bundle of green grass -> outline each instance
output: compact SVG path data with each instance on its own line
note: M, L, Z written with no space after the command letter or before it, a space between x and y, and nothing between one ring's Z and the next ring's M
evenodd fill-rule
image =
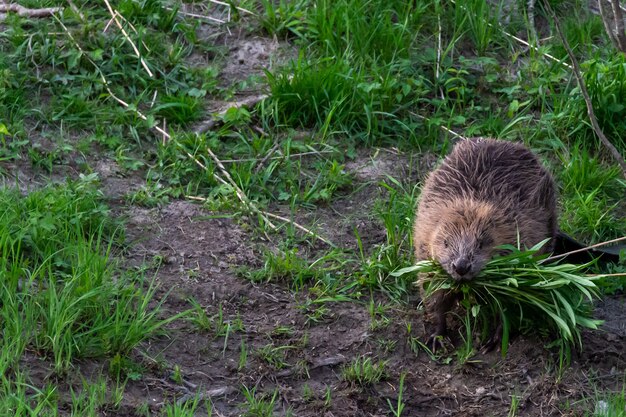
M393 275L403 275L410 272L419 272L418 285L423 285L426 290L425 298L432 296L435 292L441 290L459 292L462 296L461 306L478 321L485 335L493 331L492 325L499 317L502 325L502 354L506 353L511 329L546 330L557 334L562 347L570 347L574 342L582 347L581 328L597 329L603 321L592 318L592 302L601 295L595 281L603 276L586 276L582 272L589 264L576 265L567 263L557 264L544 262L549 255L537 255L544 241L529 250L522 251L512 246L502 247L511 251L509 255L493 258L475 279L467 282L458 282L449 276L438 263L429 260L421 261L413 266L399 270Z

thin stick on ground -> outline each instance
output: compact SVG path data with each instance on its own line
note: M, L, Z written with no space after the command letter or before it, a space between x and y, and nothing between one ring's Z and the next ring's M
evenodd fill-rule
M209 0L210 3L213 3L229 7L230 8L232 8L234 6L231 4L216 0ZM244 8L239 7L235 6L235 9L244 13L256 16L256 14L251 11Z
M127 41L131 46L135 54L150 77L153 78L154 76L152 72L145 61L137 47L128 34L118 19L119 13L112 8L108 0L104 0L108 10L111 15L114 22L118 27Z
M251 162L260 161L259 164L265 160L266 161L271 160L288 159L307 156L322 154L330 154L335 151L322 151L316 151L296 153L289 154L289 156L282 155L280 156L275 156L263 159L259 161L260 158L251 158L229 159L222 159L221 162L225 164L228 163L232 163Z
M554 21L556 29L561 39L573 66L573 71L576 78L587 107L587 111L593 130L603 144L622 169L622 174L626 179L626 162L618 150L607 138L600 127L594 112L592 102L586 87L579 64L561 28L560 22L554 11L547 0L543 0L546 8Z
M439 127L443 130L457 138L464 140L467 140L468 138L446 127L447 126L440 125ZM430 120L424 116L421 115L413 112L408 112L412 115L420 119L425 120Z
M617 243L622 241L626 241L626 236L602 242L579 249L578 249L565 253L549 257L541 261L541 263L549 262L558 259L574 254L582 252L599 247Z
M31 17L35 18L46 17L51 16L58 12L60 12L64 9L61 7L39 8L35 9L27 8L18 4L12 3L0 2L0 22L6 18L6 13L11 12L15 13L23 17Z
M329 240L296 222L283 216L277 215L273 213L265 211L260 211L263 215L291 224L298 229L311 236L323 242L332 247L336 247L336 245ZM186 198L197 201L204 202L208 201L205 197L195 196L188 195Z
M178 10L177 13L182 15L184 16L191 17L199 19L207 20L213 22L220 23L218 24L223 24L227 23L227 21L215 18L211 16L202 15L195 13ZM166 8L166 10L172 11L174 9L170 8Z
M436 66L435 71L436 69L436 80L438 81L440 76L441 68L442 44L442 36L441 13L441 6L439 0L436 4L437 6L436 10L437 16L438 29L437 36L437 49ZM440 85L439 89L440 97L443 101L444 97L443 88Z

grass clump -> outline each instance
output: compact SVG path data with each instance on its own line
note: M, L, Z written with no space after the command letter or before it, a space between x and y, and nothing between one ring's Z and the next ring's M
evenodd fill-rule
M99 192L88 179L61 185L50 186L23 196L16 190L1 190L0 201L6 209L0 219L0 331L3 335L0 373L16 365L21 357L28 348L52 360L55 372L66 372L77 358L95 358L127 353L143 340L158 331L173 318L163 320L159 316L161 304L151 305L156 287L150 285L145 290L142 276L121 270L112 257L113 243L116 239L117 231Z
M342 369L342 377L345 381L353 383L363 387L377 383L386 377L386 368L387 362L383 361L373 362L371 358L362 357L358 357Z
M536 256L543 242L528 250L521 251L511 246L507 246L513 253L492 259L475 279L469 282L457 282L448 276L439 264L429 260L421 261L414 266L400 270L396 274L416 271L422 274L418 282L426 287L426 297L430 297L437 291L450 291L462 294L462 304L478 320L478 324L484 335L491 333L490 323L500 319L502 324L502 353L506 353L511 329L523 330L528 329L543 329L557 333L562 346L568 348L575 343L582 347L581 328L596 329L602 323L591 316L591 302L599 296L599 289L595 282L599 277L583 276L580 271L588 265L558 264L545 264L540 262L548 255Z

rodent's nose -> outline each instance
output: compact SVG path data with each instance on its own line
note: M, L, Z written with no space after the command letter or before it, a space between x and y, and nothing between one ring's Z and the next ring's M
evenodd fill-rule
M471 268L471 264L468 260L464 259L460 259L458 260L452 264L453 268L455 271L459 276L463 276L469 272Z

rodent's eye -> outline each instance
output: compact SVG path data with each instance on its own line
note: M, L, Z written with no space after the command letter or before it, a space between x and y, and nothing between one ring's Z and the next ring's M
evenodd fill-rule
M448 248L449 246L448 240L444 240L443 243L445 248Z
M492 239L489 237L484 237L478 240L478 246L479 250L482 250L484 246L487 246L493 243Z

